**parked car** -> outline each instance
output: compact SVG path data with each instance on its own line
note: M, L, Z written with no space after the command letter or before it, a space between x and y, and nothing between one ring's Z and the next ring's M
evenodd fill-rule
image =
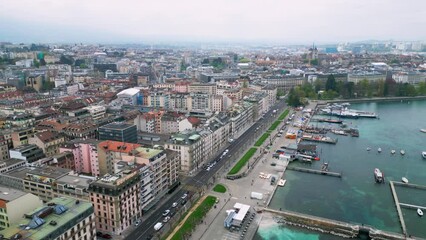
M134 224L136 226L138 226L139 225L141 221L140 220L136 220Z
M176 202L175 201L172 205L173 208L177 207L178 203Z
M165 216L167 216L170 212L170 210L168 209L164 211L162 215Z
M184 199L186 199L188 195L186 194L187 193L183 194L181 198Z
M170 219L169 215L168 217L167 215L163 220L164 223L167 223Z

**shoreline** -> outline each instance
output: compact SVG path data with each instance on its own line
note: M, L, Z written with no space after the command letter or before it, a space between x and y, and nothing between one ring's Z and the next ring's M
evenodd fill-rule
M312 101L316 101L319 105L323 105L329 103L340 103L344 102L355 103L374 102L393 102L403 100L401 101L408 100L426 100L426 96L416 96L412 97L382 97L368 98L350 99L346 99L326 100L309 100Z

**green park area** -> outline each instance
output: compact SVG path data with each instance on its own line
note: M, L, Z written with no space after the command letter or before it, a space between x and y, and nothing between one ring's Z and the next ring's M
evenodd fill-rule
M235 165L230 171L228 174L228 175L232 175L238 173L242 168L242 167L246 165L246 164L249 160L255 153L258 150L255 148L250 148L244 155Z
M193 211L180 228L181 229L177 230L171 239L174 240L186 239L195 228L197 224L199 224L204 217L211 208L212 208L216 201L216 197L212 196L207 196L199 206Z

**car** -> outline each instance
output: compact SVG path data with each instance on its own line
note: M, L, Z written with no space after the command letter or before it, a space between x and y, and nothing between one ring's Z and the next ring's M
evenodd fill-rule
M183 194L181 198L184 199L186 199L188 195L186 192L185 194Z
M109 234L104 234L103 233L102 238L108 239L112 239L112 236Z
M167 215L163 220L164 223L167 223L170 219L169 215L168 217Z
M185 205L187 201L185 200L184 199L181 203L181 205Z
M178 203L176 202L175 201L172 205L173 208L177 207Z
M134 224L136 226L138 226L139 225L141 221L140 220L136 220Z
M102 237L103 234L101 232L97 232L96 235L96 236L101 237Z
M165 216L167 216L170 212L170 210L168 209L164 211L162 215Z
M210 169L210 166L206 168L206 171L210 171L211 167Z

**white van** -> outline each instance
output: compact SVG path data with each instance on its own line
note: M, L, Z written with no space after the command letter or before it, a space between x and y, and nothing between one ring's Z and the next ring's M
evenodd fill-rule
M159 222L155 224L154 227L155 230L158 231L163 227L163 223Z

